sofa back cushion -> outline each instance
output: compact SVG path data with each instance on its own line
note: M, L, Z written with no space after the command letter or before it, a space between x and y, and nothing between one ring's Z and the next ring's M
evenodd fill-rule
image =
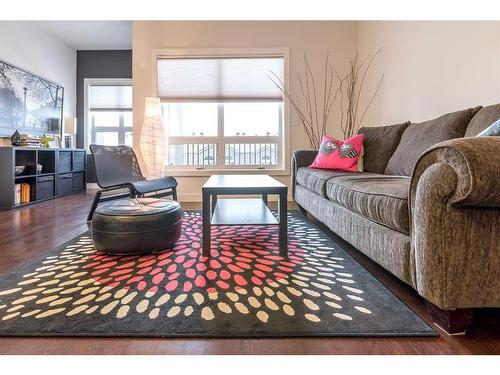
M485 129L492 125L496 121L500 118L500 104L488 106L483 108L476 113L468 125L465 133L465 137L473 137L477 135Z
M398 146L402 135L404 131L411 122L405 122L405 123L387 126L373 127L363 127L359 129L358 134L364 134L364 171L374 173L383 174L389 160Z
M414 167L420 155L428 148L440 142L451 139L463 137L465 133L467 126L474 115L481 107L469 109L446 114L435 119L419 123L412 123L407 127L403 133L399 144L394 153L388 162L385 170L385 174L411 176Z
M496 121L491 125L484 130L480 132L477 136L477 137L484 136L500 136L500 119Z

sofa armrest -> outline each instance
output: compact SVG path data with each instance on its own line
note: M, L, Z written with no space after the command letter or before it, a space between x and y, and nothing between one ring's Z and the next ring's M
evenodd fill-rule
M419 159L414 169L410 185L411 254L412 283L421 296L442 309L451 310L459 308L500 307L500 234L497 230L500 226L500 137L479 137L449 140L438 144L427 150Z
M430 148L419 158L414 169L411 181L410 196L413 203L417 187L424 172L432 165L443 164L452 169L454 175L450 181L437 181L435 183L454 184L451 194L447 199L448 203L455 207L473 206L492 207L500 207L500 137L475 137L473 138L459 138L439 143Z
M291 163L292 181L292 196L294 199L295 193L296 179L298 168L305 167L311 165L315 158L318 152L317 150L297 150L292 153Z

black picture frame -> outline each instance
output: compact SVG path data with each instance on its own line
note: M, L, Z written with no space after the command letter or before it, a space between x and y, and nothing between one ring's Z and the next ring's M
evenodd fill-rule
M72 142L71 135L65 135L64 138L64 148L68 149L72 148Z
M64 96L64 87L58 84L24 69L16 66L0 59L0 137L10 136L17 130L21 133L28 133L34 135L52 134L62 136Z

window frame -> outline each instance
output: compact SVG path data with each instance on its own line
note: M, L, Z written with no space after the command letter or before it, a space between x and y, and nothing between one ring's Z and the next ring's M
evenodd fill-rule
M84 78L84 85L84 146L88 153L90 152L89 147L97 132L118 132L118 143L124 145L125 133L130 132L132 133L132 137L134 138L133 125L133 114L130 128L124 126L124 117L123 112L128 112L133 113L133 108L126 108L128 109L118 108L94 109L92 112L122 112L119 116L119 123L118 127L95 127L93 122L94 122L89 104L90 86L129 86L133 87L131 78Z
M95 118L92 116L90 116L91 120L91 128L89 129L90 137L91 141L95 139L97 133L109 132L114 133L118 133L118 145L125 145L125 133L129 132L133 134L133 126L126 127L124 124L125 122L125 113L132 113L132 109L105 109L103 110L89 110L88 113L103 112L115 112L119 113L118 126L95 126Z
M281 105L281 124L279 136L224 136L222 123L223 117L220 108L224 102L219 102L218 121L218 137L205 136L201 137L188 136L184 137L166 137L167 153L169 144L189 143L194 144L205 144L216 143L217 162L215 167L207 166L171 166L165 165L165 173L178 176L208 176L218 172L223 173L261 173L265 172L271 175L288 175L290 171L290 107L287 99L283 98ZM195 49L174 48L172 49L152 49L152 75L151 96L158 96L158 68L157 63L158 59L172 57L251 57L261 57L278 56L283 58L283 79L285 86L289 86L289 48L247 48L235 49L229 48L211 49L207 48ZM223 145L232 143L248 144L253 143L278 143L279 164L274 166L225 166ZM172 103L172 100L164 100L160 98L162 103ZM248 102L256 100L241 100L241 102ZM197 102L184 100L181 102Z

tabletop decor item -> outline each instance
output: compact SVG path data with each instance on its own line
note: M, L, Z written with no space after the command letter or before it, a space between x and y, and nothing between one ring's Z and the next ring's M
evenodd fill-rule
M54 139L49 140L48 145L49 148L61 148L61 138L57 135L52 138Z
M27 167L23 165L21 166L15 166L15 175L18 176L22 174L24 172L26 168Z
M71 148L72 148L72 140L70 135L66 134L65 136L64 134L64 148L68 149Z
M50 147L49 143L54 140L53 139L53 138L49 136L46 135L41 138L41 147L44 148L48 148Z
M21 137L20 133L16 130L12 135L10 139L11 141L11 145L14 146L21 146Z

